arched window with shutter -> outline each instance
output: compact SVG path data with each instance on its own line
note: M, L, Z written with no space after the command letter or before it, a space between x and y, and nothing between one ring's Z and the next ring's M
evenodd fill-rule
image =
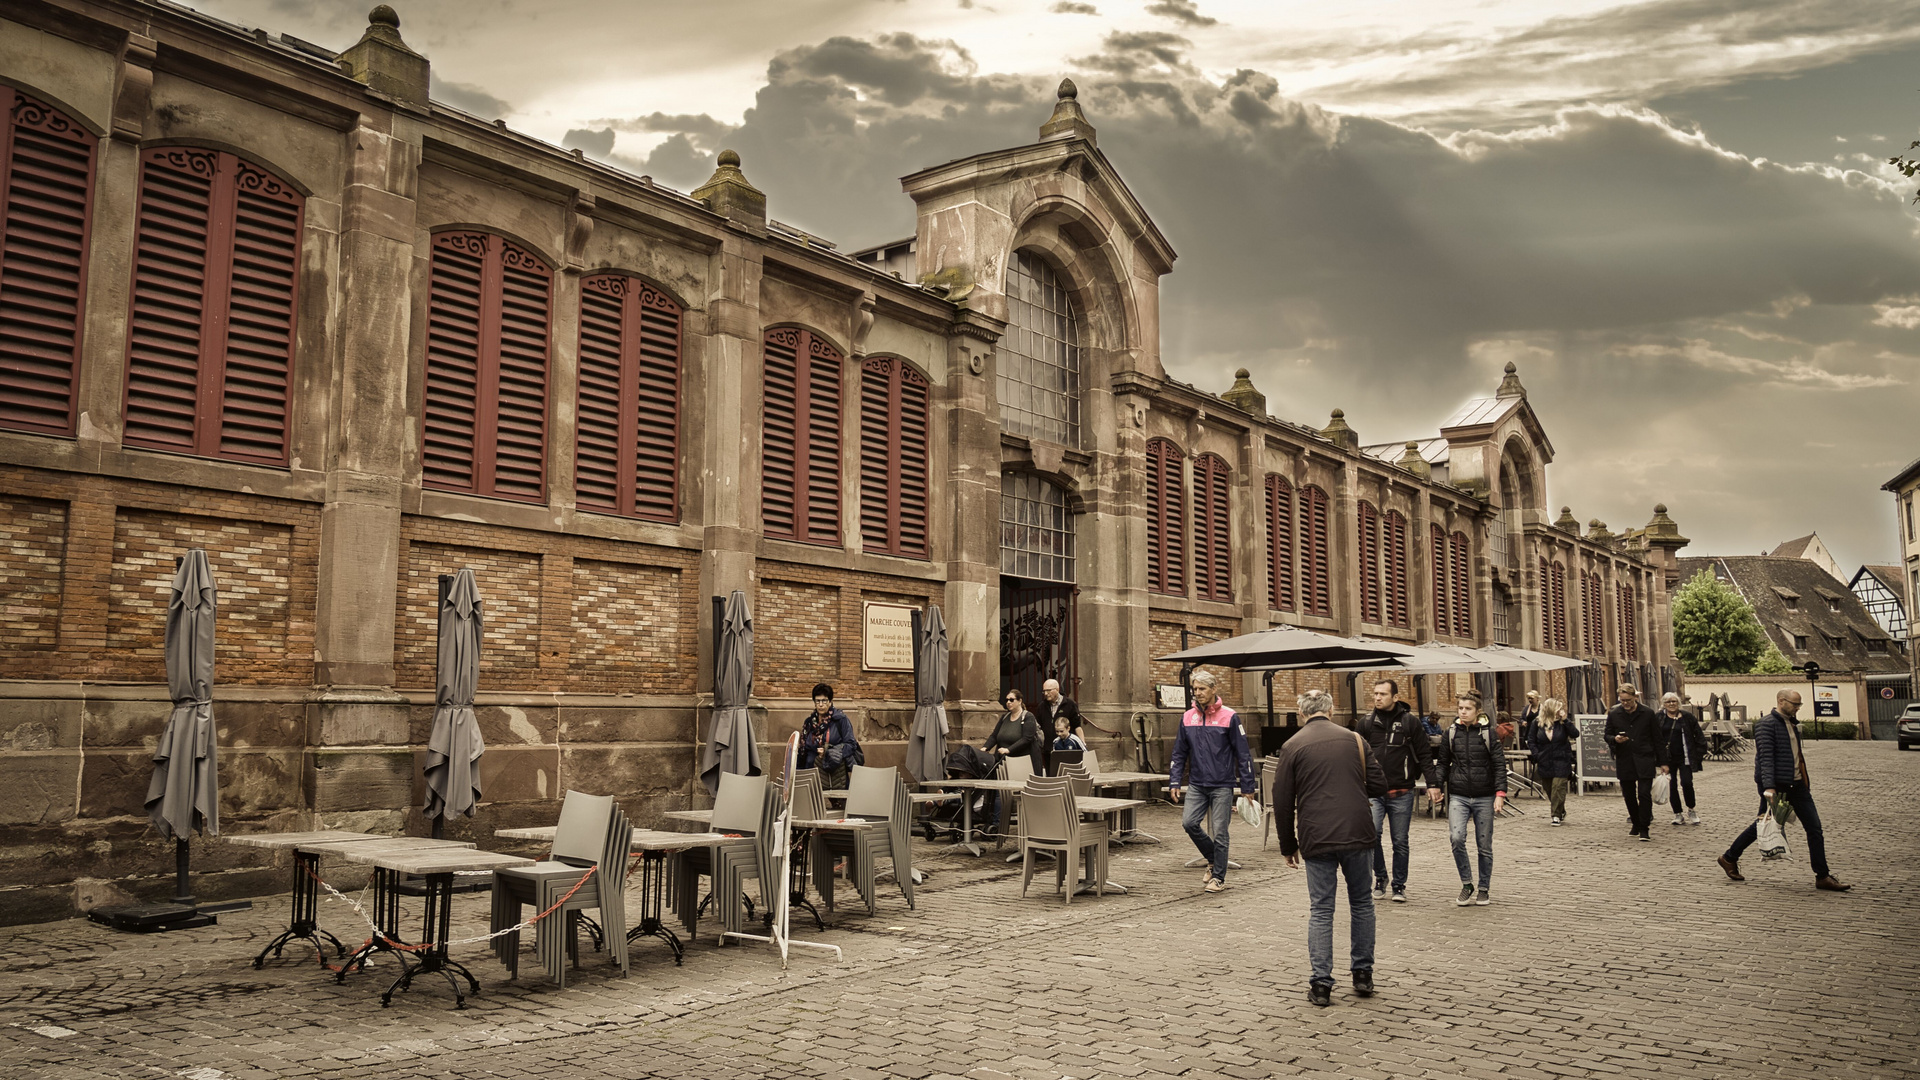
M1183 452L1169 440L1157 438L1147 442L1147 460L1148 591L1170 595L1185 595L1185 558L1184 543L1185 513L1182 474Z
M1300 490L1304 579L1302 588L1304 614L1329 616L1333 613L1331 597L1328 502L1325 492L1317 486L1310 485Z
M1382 595L1379 516L1375 507L1369 502L1363 500L1358 503L1357 512L1358 533L1356 550L1359 567L1360 601L1360 617L1363 622L1379 624L1382 620Z
M580 509L670 523L679 521L678 486L682 310L678 301L640 279L618 274L597 274L581 280L575 500Z
M762 525L767 537L828 546L840 545L842 356L834 346L809 331L791 326L769 330L764 339Z
M174 145L142 152L139 204L135 234L125 389L125 444L272 465L287 463L287 424L304 198L287 183L229 152Z
M927 558L929 525L928 510L929 381L904 360L895 357L872 356L861 362L861 527L864 552L919 558Z
M67 436L75 430L75 395L90 226L92 188L98 139L57 109L11 87L0 84L0 89L0 258L0 428Z
M1451 562L1452 610L1455 636L1470 638L1472 634L1470 599L1471 582L1470 553L1467 535L1463 532L1455 531L1451 538Z
M1266 529L1268 562L1269 606L1275 610L1294 611L1296 604L1294 556L1295 552L1294 493L1291 484L1282 475L1270 473L1265 478L1266 504Z
M1548 587L1550 591L1553 617L1552 648L1562 652L1568 651L1568 636L1565 569L1563 564L1556 562L1549 564Z
M1231 553L1229 505L1230 470L1225 459L1207 452L1198 456L1194 463L1196 550L1195 581L1197 598L1218 601L1231 601Z
M547 420L551 269L537 256L499 235L459 230L435 234L432 241L423 430L423 482L428 487L520 501L544 502Z
M1437 523L1430 526L1430 550L1432 569L1432 593L1434 629L1437 634L1451 635L1453 631L1450 607L1448 540L1445 530Z
M1383 556L1385 585L1384 616L1388 624L1400 628L1411 628L1410 614L1408 548L1409 543L1407 519L1395 509L1387 512L1382 522Z

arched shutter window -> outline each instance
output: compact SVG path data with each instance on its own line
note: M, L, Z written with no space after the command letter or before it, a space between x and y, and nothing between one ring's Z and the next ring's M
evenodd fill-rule
M1408 524L1406 518L1397 511L1388 511L1383 520L1384 569L1386 598L1384 616L1389 625L1406 629L1411 626L1410 613L1408 567Z
M135 241L125 398L125 442L129 445L274 465L286 464L288 400L304 198L284 182L228 152L166 146L143 152Z
M1185 514L1182 472L1183 452L1168 439L1152 439L1147 445L1148 587L1150 591L1170 595L1185 595L1185 561L1184 542Z
M650 284L625 275L600 274L581 281L576 479L576 503L580 508L662 522L678 522L679 397L682 309L675 300Z
M1220 601L1231 601L1231 552L1229 506L1230 470L1225 460L1214 454L1202 454L1195 459L1194 480L1196 508L1196 594L1199 598Z
M1379 517L1375 508L1368 501L1359 502L1357 511L1358 529L1357 555L1359 566L1361 621L1379 624L1382 620L1382 595Z
M1621 613L1620 617L1622 652L1625 659L1638 661L1640 657L1637 629L1637 590L1631 585L1620 585L1619 589Z
M1452 611L1455 636L1471 638L1472 634L1470 599L1471 583L1468 538L1463 532L1455 531L1451 539L1451 582L1453 593Z
M862 362L861 399L861 516L863 551L923 559L927 556L928 508L929 383L904 360L892 357L869 357Z
M97 138L59 111L6 85L0 87L0 241L0 427L47 434L72 435L75 425L74 384L77 370Z
M1451 635L1454 631L1450 614L1449 561L1447 551L1448 539L1445 531L1438 523L1430 526L1430 552L1432 568L1432 596L1434 629L1437 634Z
M1280 474L1268 474L1265 479L1267 504L1266 523L1269 583L1269 604L1272 609L1294 611L1296 602L1294 556L1295 549L1294 494L1291 484Z
M840 544L840 508L841 354L830 344L807 331L790 327L771 330L765 336L763 412L763 529L768 537L825 545Z
M527 502L544 502L550 315L551 271L538 257L497 235L476 232L445 232L432 237L423 445L423 482L430 487Z
M1303 538L1302 542L1304 567L1303 603L1305 614L1327 616L1333 613L1331 599L1328 505L1326 493L1315 485L1300 489Z
M1604 594L1599 574L1590 572L1583 575L1583 609L1585 616L1586 651L1590 655L1599 655L1605 653L1604 620Z

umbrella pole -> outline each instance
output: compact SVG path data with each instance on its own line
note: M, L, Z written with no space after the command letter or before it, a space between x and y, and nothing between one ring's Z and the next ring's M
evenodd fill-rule
M190 905L194 903L194 898L190 892L189 877L189 841L184 837L176 837L175 861L176 865L176 890L173 899L175 903Z

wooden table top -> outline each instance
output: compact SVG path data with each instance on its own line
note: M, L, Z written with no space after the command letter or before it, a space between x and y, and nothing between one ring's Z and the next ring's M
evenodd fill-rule
M1165 783L1169 777L1164 773L1115 771L1093 775L1092 781L1095 786L1101 786L1138 783Z
M732 838L717 832L693 833L652 830L635 827L631 830L630 851L671 851L715 844ZM552 841L557 832L556 826L497 830L495 836L505 838Z
M477 846L471 842L406 836L408 837L385 837L362 841L329 841L307 842L296 845L299 852L314 854L342 854L350 849L365 853L401 851L471 849Z
M305 844L336 843L394 839L388 836L337 830L321 830L302 832L241 834L223 834L220 839L239 846L275 849L295 847Z
M396 872L419 875L489 870L513 866L532 865L536 860L524 857L467 848L444 848L371 850L366 846L360 845L343 849L338 853L349 861L368 864Z

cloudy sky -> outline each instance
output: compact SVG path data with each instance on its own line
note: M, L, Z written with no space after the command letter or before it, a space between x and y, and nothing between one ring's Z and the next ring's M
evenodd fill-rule
M1246 365L1277 415L1318 425L1338 405L1369 443L1428 435L1460 399L1491 390L1505 361L1516 362L1558 453L1548 497L1617 529L1641 525L1664 500L1699 554L1749 554L1816 529L1847 567L1895 558L1892 502L1877 487L1920 453L1920 214L1886 158L1920 136L1920 6L1892 0L1344 0L718 0L704 4L561 0L400 0L403 35L433 61L438 99L687 190L706 178L719 148L737 148L775 217L853 248L911 235L914 217L897 177L963 155L1033 141L1062 75L1071 75L1107 152L1181 255L1163 290L1165 363L1172 376L1218 392ZM342 48L364 27L366 0L194 0L207 13Z

